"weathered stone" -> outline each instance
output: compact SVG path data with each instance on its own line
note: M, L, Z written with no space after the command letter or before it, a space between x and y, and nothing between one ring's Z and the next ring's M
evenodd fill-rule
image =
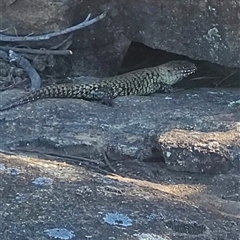
M108 11L108 16L96 27L93 26L89 33L89 29L85 29L77 34L79 42L87 46L91 38L94 45L101 45L106 44L109 40L114 41L114 37L115 32L122 32L129 40L143 43L148 46L157 49L161 49L170 52L184 55L197 60L206 60L231 67L240 67L240 47L239 43L240 33L239 28L240 18L239 13L240 5L239 1L219 1L211 0L207 1L201 0L190 2L186 0L176 1L168 1L142 0L138 1L111 1L91 2L90 7L94 13L99 9ZM83 1L78 5L79 9L83 9L90 1ZM104 26L105 33L102 26Z
M0 134L2 139L1 148L19 145L30 148L38 149L44 152L48 151L86 157L99 157L99 148L108 146L107 152L110 158L115 160L126 159L134 159L143 160L155 157L165 157L166 162L178 161L178 156L172 160L166 158L166 151L153 154L154 150L159 148L158 141L158 136L176 129L186 130L191 129L197 132L208 132L209 135L200 135L196 142L189 140L188 145L179 145L188 153L191 144L200 150L201 156L214 164L218 171L225 171L229 161L236 167L240 160L239 138L235 144L227 132L231 129L237 129L232 132L234 139L239 133L236 126L240 119L240 112L229 105L229 99L233 101L239 99L239 90L205 90L181 91L170 94L157 94L147 97L135 96L118 98L114 100L114 107L109 107L96 103L71 99L54 99L42 100L0 113ZM208 156L209 152L203 150L200 145L201 141L209 147L216 131L226 132L224 136L229 136L225 140L221 140L222 135L215 139L222 148L216 158L216 162ZM199 161L193 170L195 153L193 151L188 158L193 157L186 168L179 167L175 170L202 172L203 164L199 167ZM8 91L1 94L1 105L17 95L17 91ZM166 141L162 148L169 148ZM226 153L221 161L221 153ZM183 138L188 136L183 134Z
M197 240L224 239L239 240L240 224L239 179L239 175L230 171L223 175L219 175L215 177L203 175L184 173L178 173L161 168L159 175L150 172L155 167L148 163L142 163L141 168L136 164L129 166L129 162L125 161L120 174L118 162L118 174L110 175L105 175L94 172L93 169L54 161L47 161L35 156L14 155L10 153L4 154L0 153L0 186L1 192L0 203L1 207L0 228L1 239L38 239L45 240L49 239L49 230L57 228L67 230L59 238L52 234L52 238L61 239L86 239L87 235L94 239L104 240L109 239L116 239L127 240L131 239L186 240L192 239ZM112 217L106 218L110 213ZM59 229L57 236L61 233Z
M71 57L72 63L73 76L85 76L102 77L113 76L117 74L117 71L122 64L123 59L130 45L131 41L127 39L124 35L119 33L115 36L113 41L108 43L106 46L101 46L97 49L92 49L86 48L88 49L80 48L76 49L72 58Z
M28 0L20 1L1 1L0 21L1 25L1 29L5 29L4 30L3 34L16 35L20 36L27 35L37 35L51 32L60 30L69 26L73 19L73 15L68 13L73 11L75 7L77 2L76 0L60 1L59 2L53 1L45 1L38 0L34 1Z
M240 67L240 49L239 40L240 36L239 25L240 20L239 13L239 9L240 5L239 1L219 1L211 0L207 1L201 0L190 2L186 0L176 1L153 0L127 1L108 1L104 0L100 1L77 1L71 0L57 3L49 1L32 1L26 0L22 2L15 1L12 5L11 3L3 2L1 6L2 11L0 12L1 28L6 30L5 34L15 34L22 35L46 33L59 30L80 22L91 12L94 17L104 11L108 12L107 17L93 25L75 32L74 45L75 49L84 48L90 48L92 52L97 50L98 54L97 60L101 67L107 65L115 68L119 65L130 41L134 41L143 43L150 47L160 49L174 53L184 55L197 60L207 60L211 62L233 67ZM51 41L57 41L58 39L52 37ZM8 28L13 25L15 28ZM45 44L43 41L39 44Z
M240 151L240 130L235 129L225 132L210 132L208 133L196 131L182 130L172 130L160 136L159 142L161 150L163 154L167 167L174 170L181 171L209 173L217 173L221 172L226 171L231 167L234 162L236 163L240 161L240 156L238 151ZM232 151L231 149L236 149Z

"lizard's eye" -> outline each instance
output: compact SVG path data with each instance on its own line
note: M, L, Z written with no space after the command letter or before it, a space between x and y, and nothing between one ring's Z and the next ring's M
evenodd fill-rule
M167 72L170 73L170 69L167 69Z

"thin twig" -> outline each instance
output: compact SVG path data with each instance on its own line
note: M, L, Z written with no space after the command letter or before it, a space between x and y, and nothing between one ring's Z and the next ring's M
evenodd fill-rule
M50 38L58 36L72 32L86 27L89 26L102 19L106 16L106 12L105 12L100 15L90 20L89 21L90 15L90 13L87 17L83 22L79 24L63 30L49 33L48 34L32 36L25 36L21 37L9 36L1 34L0 35L0 41L8 42L25 41L37 41L50 39Z
M22 48L15 47L1 46L0 45L0 49L6 51L12 50L12 51L20 53L28 53L32 54L47 55L71 55L72 53L72 51L70 50L55 50L39 49Z
M27 59L22 56L17 54L11 50L10 49L9 54L10 62L14 61L15 62L22 68L26 71L31 81L31 89L34 90L39 90L41 85L41 79L39 75L36 70L35 70Z
M67 50L70 46L72 43L72 41L73 33L70 34L61 42L51 47L50 49L53 50L59 49L61 47L62 50Z
M18 85L23 84L24 84L24 83L29 81L30 80L26 78L22 80L17 82L14 82L9 85L5 87L0 87L0 91L5 91L9 89L13 89L14 87L18 87Z
M58 159L64 161L70 161L79 163L82 162L86 162L100 166L102 164L97 160L81 157L68 155L64 155L52 153L43 153L37 150L29 150L22 148L14 148L15 153L17 151L31 153L37 154L46 158L46 157L52 159L50 160L54 160Z
M195 81L204 80L208 79L206 80L216 79L220 79L221 77L220 76L218 77L204 76L200 77L191 78L190 81Z
M113 173L99 167L103 167L101 163L97 160L94 160L82 157L73 156L65 155L61 155L53 153L43 153L37 150L29 150L22 148L11 148L13 149L9 150L0 149L0 153L2 153L8 155L12 155L16 156L20 154L22 156L24 156L23 153L28 153L37 154L37 155L42 157L46 160L51 160L69 162L81 163L85 164L85 166L89 167L99 172L99 171L107 175L114 175Z
M227 79L233 76L237 71L237 70L236 68L233 72L224 78L218 83L219 85Z
M101 152L103 156L103 158L108 168L114 173L117 171L112 167L112 166L109 161L108 157L105 150L102 148L101 147Z

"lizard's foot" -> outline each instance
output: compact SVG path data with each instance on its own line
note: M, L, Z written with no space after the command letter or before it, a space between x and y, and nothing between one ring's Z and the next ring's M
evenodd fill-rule
M171 93L183 91L186 89L182 88L173 88L169 91L167 92L170 93Z
M104 99L100 100L100 103L104 105L106 105L110 107L114 106L113 105L113 103L112 99Z
M111 106L113 105L112 101L114 97L113 98L114 93L113 89L109 87L105 86L95 89L91 92L91 96L93 100L97 100L98 101L102 104L109 106Z
M185 90L183 88L179 89L181 88L173 88L173 87L169 85L166 85L160 90L166 93L172 93L180 91L181 91Z

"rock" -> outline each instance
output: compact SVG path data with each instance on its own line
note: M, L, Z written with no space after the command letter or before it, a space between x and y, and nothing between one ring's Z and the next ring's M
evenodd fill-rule
M196 240L227 239L235 240L239 239L240 219L239 185L239 174L228 173L214 177L210 176L184 173L177 173L172 171L162 170L158 176L151 174L152 178L148 180L144 171L149 167L149 163L145 163L145 168L130 167L128 162L124 168L124 173L129 172L126 178L122 174L106 175L94 172L93 169L54 161L48 161L31 156L17 155L9 153L3 154L0 149L0 182L1 196L0 201L2 214L0 220L0 232L5 234L3 239L22 239L39 239L43 240L52 239L118 239L125 240L134 239L177 240L181 239L186 240L192 239ZM139 172L137 177L131 174ZM7 221L11 216L11 224ZM234 201L232 195L237 195Z
M38 35L55 31L58 31L68 26L73 19L73 15L68 13L73 11L76 5L77 1L65 1L57 3L53 1L34 1L26 0L23 2L13 1L5 1L1 3L1 10L0 14L1 20L1 28L5 29L4 34L23 36L24 35Z
M146 1L145 0L127 2L123 1L93 1L90 3L86 1L79 2L78 9L84 9L86 5L94 12L98 12L99 10L108 11L108 16L96 26L92 26L90 32L87 28L77 33L76 37L81 44L88 46L90 38L93 45L103 45L113 41L115 32L121 32L131 41L143 43L151 48L158 49L187 56L196 60L205 60L227 66L232 67L240 67L239 27L239 8L240 6L238 1L227 1L221 0L217 2L213 0L205 1L196 1L190 2L186 0L167 2L163 0L158 1L150 0Z
M229 170L233 163L239 161L240 141L240 130L235 129L225 132L211 132L207 133L198 131L176 130L172 130L160 136L159 142L167 167L170 169L178 171L183 171L201 173L217 173Z
M232 67L239 67L240 63L239 28L239 1L233 1L195 1L191 2L184 0L171 2L150 0L146 1L133 1L129 2L121 1L66 1L58 3L46 1L34 1L25 0L23 4L15 0L14 3L2 2L1 7L2 11L0 12L1 24L1 28L5 29L4 34L20 35L37 34L41 34L59 30L83 21L90 12L94 17L107 10L108 14L107 17L91 26L80 30L74 33L74 49L87 48L98 54L92 56L92 59L97 59L97 65L101 68L109 68L109 74L114 74L121 63L125 52L131 41L139 42L153 48L184 55L196 60L205 60L227 66ZM61 42L63 38L52 38L48 45L52 45L57 42ZM44 42L37 42L43 47L46 43ZM9 28L9 26L14 26L14 28Z
M111 42L110 42L105 46L100 46L96 49L91 49L90 50L88 46L87 49L79 48L75 50L72 59L71 57L72 63L73 76L84 76L101 77L105 77L117 75L117 71L122 64L125 55L130 45L131 41L126 38L123 34L119 33L113 38L115 39Z
M147 97L135 96L118 98L114 100L114 106L110 107L97 103L71 99L54 99L42 100L0 113L0 133L2 140L1 148L20 146L45 152L53 152L59 154L66 154L91 158L100 157L99 149L107 147L107 154L111 160L131 159L146 160L156 157L159 159L164 156L166 162L166 166L177 171L204 172L214 173L228 170L232 166L237 168L240 160L239 142L237 124L240 119L240 113L235 107L231 107L229 100L234 101L239 98L239 91L231 89L222 90L202 89L198 90L180 91L169 94L156 94ZM14 95L19 95L19 91L6 91L0 95L1 104L8 102ZM180 159L185 165L178 164ZM189 128L193 133L188 132ZM160 135L160 142L157 141Z

